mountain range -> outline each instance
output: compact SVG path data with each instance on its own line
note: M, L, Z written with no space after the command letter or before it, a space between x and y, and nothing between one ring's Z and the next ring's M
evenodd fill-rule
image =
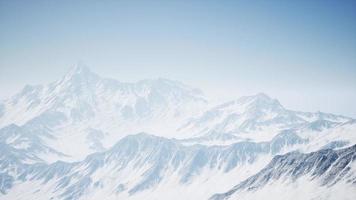
M305 112L289 110L278 101L263 93L242 97L216 105L211 103L201 90L176 81L161 78L128 83L101 77L85 66L78 65L57 81L45 85L27 86L13 96L0 102L0 199L142 199L260 199L269 194L275 199L354 199L356 195L356 120L350 117L320 112Z

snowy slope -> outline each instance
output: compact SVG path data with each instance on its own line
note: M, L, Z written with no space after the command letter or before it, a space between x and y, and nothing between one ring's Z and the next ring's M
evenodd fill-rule
M183 199L206 199L217 192L224 192L236 184L236 180L242 180L255 173L268 163L273 156L289 149L309 146L308 142L292 132L286 132L278 135L267 142L241 142L222 146L184 145L178 140L160 137L143 133L127 136L122 139L106 151L92 154L80 162L63 162L59 161L51 164L29 164L21 162L13 163L11 168L5 166L2 171L12 180L11 184L3 189L4 196L0 199L26 199L30 198L37 199L45 198L64 199L96 199L105 197L105 199L166 199L181 193L190 194ZM27 191L26 195L19 197L19 191ZM3 155L7 158L12 158L14 155ZM296 156L303 155L299 153L291 153ZM2 161L9 160L3 158ZM33 188L33 184L38 185Z
M351 199L355 198L356 192L356 145L344 149L336 150L327 149L321 150L307 154L303 154L296 152L292 152L281 156L277 156L263 169L255 175L242 182L226 193L213 195L210 200L235 199L256 199L268 194L273 199Z
M87 193L94 195L103 190L110 192L114 199L118 197L135 198L141 193L162 187L169 183L184 188L204 179L212 183L228 174L232 177L243 176L246 172L241 170L245 167L254 164L258 161L267 162L262 158L269 158L279 152L282 148L305 142L295 135L285 134L273 139L269 142L258 143L242 142L227 146L206 146L200 145L186 146L181 144L176 140L141 133L135 135L127 136L106 151L92 154L82 161L73 163L61 162L56 162L52 164L27 164L20 161L13 164L14 171L4 168L5 174L12 174L11 179L19 185L4 189L4 199L12 199L16 189L34 181L41 184L36 188L26 188L35 191L23 198L36 197L37 192L43 192L42 187L47 189L53 197L60 199L75 199L81 197L88 199ZM221 190L232 186L227 181ZM48 181L52 181L50 187L46 188ZM209 177L213 174L220 174L222 177L216 176ZM191 199L198 198L195 194ZM3 155L9 158L13 155ZM208 183L207 188L212 187ZM204 186L200 186L204 192ZM206 197L210 194L205 193Z

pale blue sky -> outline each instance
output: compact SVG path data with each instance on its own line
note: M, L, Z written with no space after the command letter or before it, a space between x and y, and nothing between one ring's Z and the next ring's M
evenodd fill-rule
M303 0L293 1L280 0L268 1L199 1L195 0L187 1L75 1L20 1L0 0L0 97L4 98L13 94L27 83L32 84L47 83L59 78L72 66L79 61L84 61L95 73L125 81L134 81L145 78L164 77L182 81L203 89L208 95L218 100L225 98L229 99L260 92L264 92L278 99L288 108L309 111L319 110L356 117L356 1Z

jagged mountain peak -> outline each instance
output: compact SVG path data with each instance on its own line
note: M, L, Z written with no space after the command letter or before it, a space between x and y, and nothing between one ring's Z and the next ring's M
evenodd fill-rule
M102 77L91 71L86 65L78 64L72 68L60 79L54 82L47 84L35 86L25 86L25 88L2 104L0 110L6 118L0 116L0 127L13 123L21 125L45 112L59 112L65 115L69 123L83 121L91 119L96 120L95 116L104 116L104 118L114 118L118 120L125 119L133 120L148 119L178 117L182 118L191 116L192 112L197 112L202 107L206 106L207 101L203 93L199 90L177 81L162 78L154 79L148 79L135 82L121 82L117 80ZM17 113L24 113L20 119Z
M81 87L81 88L90 86L91 85L95 85L102 78L98 76L98 75L91 71L89 67L85 65L81 64L77 64L72 68L58 81L54 83L55 87L61 87L65 89L76 87L76 88Z
M247 104L257 106L272 106L283 107L277 99L272 98L264 93L257 93L257 94L249 96L245 96L240 98L237 100L236 101L241 104Z
M69 70L65 75L65 77L70 77L79 75L83 75L94 74L87 65L80 63L79 63L75 65L71 68Z
M242 108L251 109L249 108L259 109L272 108L270 107L275 108L284 109L284 108L277 99L272 98L267 95L264 93L256 93L258 94L248 96L244 96L239 98L217 106L216 105L215 109L227 109Z
M108 90L111 92L121 91L121 93L132 93L139 96L145 93L150 93L155 92L180 94L184 93L188 95L196 96L205 101L205 96L202 91L178 81L164 78L150 79L146 79L135 82L122 82L114 79L102 77L95 73L86 65L80 63L72 67L72 68L59 80L46 85L26 85L21 92L15 95L18 99L25 95L38 96L39 93L59 94L60 95L70 91L73 94L78 95L82 94L84 90L94 93L98 90Z
M165 78L149 79L140 80L135 82L123 82L113 79L102 77L91 71L88 66L82 64L78 64L69 70L66 75L64 75L62 79L52 84L54 88L60 88L61 93L69 91L76 94L80 94L87 90L87 93L95 93L98 89L101 93L106 91L110 91L112 93L118 92L122 94L131 94L135 96L146 96L150 94L155 94L159 93L165 96L171 94L176 97L180 97L189 98L193 97L198 100L207 101L202 91L178 81L167 79Z
M245 119L258 119L259 117L263 117L271 115L271 116L275 116L283 114L288 111L281 105L279 101L270 97L263 93L257 93L259 94L248 96L244 96L235 100L217 106L212 110L223 112L228 115L234 114L240 116L244 115Z

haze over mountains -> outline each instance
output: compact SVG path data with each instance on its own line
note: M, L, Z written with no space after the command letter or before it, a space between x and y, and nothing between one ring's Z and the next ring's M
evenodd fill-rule
M202 91L179 82L165 79L144 80L133 83L127 83L100 77L85 66L77 66L60 79L46 85L26 86L14 96L0 102L0 199L181 199L255 199L264 195L266 191L275 191L276 199L282 199L278 192L282 188L287 188L293 194L302 192L305 196L283 197L299 199L352 199L356 194L355 146L356 142L356 120L349 117L320 112L314 113L289 110L276 100L263 93L242 97L217 105L212 105ZM315 194L310 191L311 187L315 189Z

